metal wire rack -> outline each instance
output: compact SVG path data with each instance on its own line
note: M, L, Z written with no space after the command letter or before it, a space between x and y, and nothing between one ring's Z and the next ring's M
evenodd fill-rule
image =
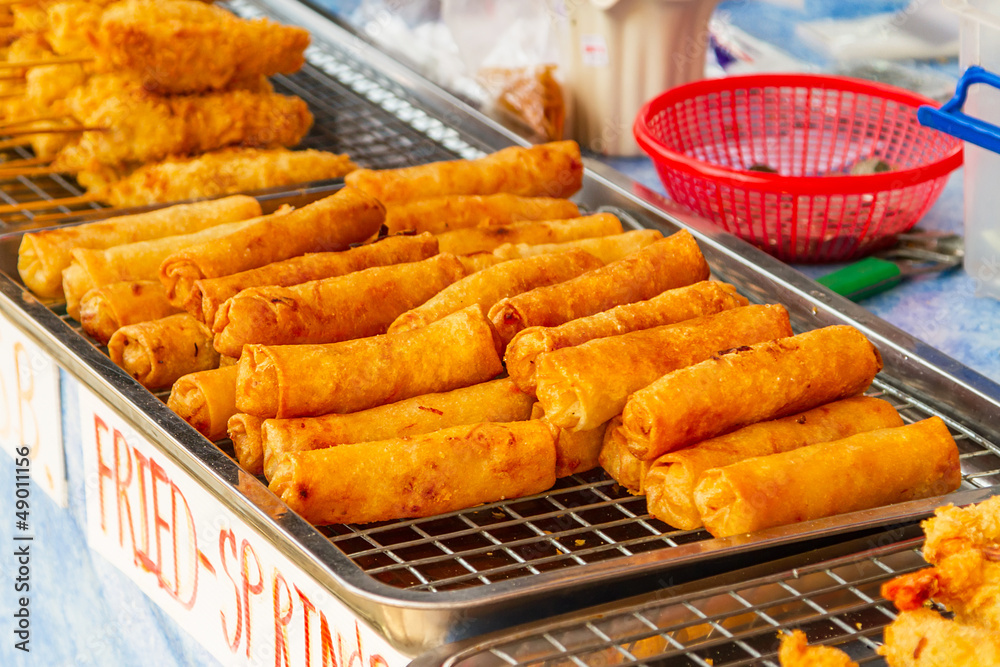
M780 632L798 628L806 633L811 644L835 645L861 665L885 665L876 652L882 640L882 631L895 617L895 607L879 595L881 585L892 578L927 566L920 553L921 537L832 560L697 593L636 602L590 614L579 614L570 619L545 623L480 644L442 661L451 667L534 665L639 665L735 667L753 665L776 667Z

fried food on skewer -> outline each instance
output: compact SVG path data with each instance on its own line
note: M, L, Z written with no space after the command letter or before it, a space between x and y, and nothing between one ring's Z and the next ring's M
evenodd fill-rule
M221 8L192 0L127 0L110 7L103 14L100 27L93 39L99 70L131 71L139 75L147 89L162 93L183 93L225 89L243 78L295 72L304 65L304 51L310 40L308 30L264 20L244 20Z
M356 168L347 156L314 150L291 151L286 149L229 148L190 158L171 158L160 162L143 165L125 177L117 180L98 172L84 172L77 175L79 182L103 201L117 207L138 206L176 201L181 201L340 177Z
M312 116L305 102L297 97L240 90L197 95L165 97L149 93L126 79L118 93L110 95L87 113L87 105L70 97L67 102L75 118L87 126L104 128L100 131L84 132L78 142L61 151L55 165L70 172L95 171L103 168L160 160L170 156L194 155L229 146L267 147L292 146L299 142L311 126ZM101 88L105 76L91 78L85 89ZM79 94L88 97L88 89ZM121 81L123 77L107 75Z

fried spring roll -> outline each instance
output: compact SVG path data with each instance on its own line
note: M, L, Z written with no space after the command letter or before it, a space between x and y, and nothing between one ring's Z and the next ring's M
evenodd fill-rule
M779 453L809 445L841 439L859 433L904 425L903 421L892 405L883 400L861 396L833 402L796 415L750 425L736 431L700 442L691 447L666 454L647 464L649 468L644 481L649 512L664 522L681 529L692 530L702 525L701 518L694 503L694 488L706 470L727 466L749 458Z
M114 283L90 290L81 297L80 306L80 322L84 331L103 345L107 344L113 334L123 326L162 318L181 312L167 301L165 290L158 281L146 280Z
M608 423L603 424L594 429L587 431L572 432L555 426L545 418L544 410L540 404L534 403L531 413L531 419L539 419L547 423L556 435L556 477L560 478L590 470L598 466L598 459Z
M278 464L269 488L305 519L316 524L343 523L365 523L398 518L423 517L471 507L483 503L519 497L547 490L555 483L555 437L544 421L532 420L505 424L487 423L459 426L407 438L355 444L289 454Z
M320 279L333 277L372 267L419 261L437 254L438 250L437 240L430 234L421 234L416 236L403 236L387 237L376 242L342 251L322 253L312 253L226 276L198 280L193 283L189 297L184 306L189 313L207 324L212 324L222 303L247 288L266 286L289 286Z
M29 233L23 236L18 252L18 271L23 282L35 294L44 298L56 298L62 295L62 271L71 264L73 248L104 249L118 245L168 236L190 233L225 223L248 219L261 215L260 205L255 198L240 195L209 201L177 205L141 214L121 216L75 226Z
M312 281L289 287L255 287L246 289L227 301L220 307L213 326L215 348L221 354L239 356L245 344L256 343L271 345L321 343L330 343L383 334L395 319L465 276L465 268L454 255L440 254L419 262L369 268L342 276Z
M505 352L505 362L508 372L522 390L532 393L536 392L535 363L538 355L556 350L581 344L591 340L674 323L748 305L747 299L737 294L734 287L726 283L702 281L692 285L666 291L651 299L623 305L586 317L575 319L555 327L530 327L521 331L513 337Z
M657 230L645 229L628 231L620 234L555 243L530 244L526 243L505 243L491 251L500 260L519 259L544 254L564 252L571 250L583 250L597 257L607 264L638 251L652 243L663 238L663 234Z
M516 333L530 326L555 326L577 318L595 314L619 305L648 299L666 290L691 284L709 278L709 268L694 238L686 231L681 231L647 246L634 254L561 284L536 289L497 303L489 312L489 316L504 343L509 343Z
M644 481L650 464L634 456L628 449L620 415L613 418L608 424L599 454L598 461L602 468L621 486L634 495L641 495L645 493Z
M90 249L76 248L71 251L72 262L62 273L63 289L67 305L67 312L73 317L79 319L80 298L89 290L117 282L143 280L157 280L160 265L166 257L193 244L214 240L244 228L268 217L287 215L291 210L286 208L266 216L214 226L194 233L163 237L115 246L105 249Z
M568 430L590 430L620 414L630 395L672 371L707 359L724 349L766 341L791 335L788 313L781 305L756 305L738 308L683 322L590 341L577 346L539 355L536 362L537 396L550 422Z
M240 358L237 386L237 406L241 411L266 418L283 418L353 412L424 394L447 391L487 381L503 371L493 330L478 306L472 306L426 326L400 334L389 334L332 344L275 346L247 345Z
M462 255L458 256L460 260L466 268L466 272L470 275L500 263L503 261L496 257L492 253L484 252L479 252L469 255Z
M878 649L878 653L886 658L892 667L980 667L1000 664L1000 638L991 630L977 626L961 624L946 618L933 609L923 608L902 612L884 631L885 643Z
M446 287L422 304L400 315L389 328L389 333L397 333L428 324L452 313L474 304L479 305L485 312L500 299L518 294L537 287L564 281L603 265L599 259L582 250L554 255L545 255L524 259L504 262L472 274Z
M291 419L268 419L263 422L262 436L263 442L264 473L270 479L285 454L360 442L375 441L422 434L454 426L484 422L516 422L532 418L533 398L519 391L508 377L446 392L424 395L354 413L325 415L318 417Z
M706 529L715 537L731 536L782 525L948 493L957 489L962 483L958 448L945 423L937 416L913 424L857 434L841 440L810 445L782 453L756 457L705 472L695 488L694 500Z
M572 141L560 141L526 148L512 147L501 150L480 159L437 162L418 166L378 171L365 169L357 170L345 176L345 182L373 196L388 205L448 195L485 195L505 193L529 197L542 196L560 198L570 197L582 186L583 166L578 145Z
M223 367L191 373L178 378L173 384L167 403L168 407L209 440L218 440L226 437L228 420L237 412L235 405L235 392L237 368L234 364Z
M186 374L218 367L219 356L212 347L211 331L205 325L184 312L157 320L130 325L120 328L112 337L108 344L108 350L111 360L147 388L154 389L170 386L174 381Z
M787 338L732 349L692 366L674 371L632 395L623 411L623 421L632 453L645 460L654 459L668 452L756 422L782 417L864 392L882 366L882 360L877 350L860 331L850 326L841 325L822 328Z
M228 434L232 442L237 461L251 474L256 475L262 474L264 467L262 436L262 425L264 420L256 416L242 413L235 413L228 421Z
M192 285L196 280L232 274L311 252L344 250L351 244L368 238L378 231L384 219L384 208L381 203L353 188L345 187L333 195L309 204L284 216L267 216L231 234L175 252L164 260L159 269L159 277L167 289L168 299L181 308L189 297Z
M550 220L574 218L580 215L577 205L566 199L543 197L523 197L502 193L487 196L465 195L438 197L413 201L389 207L386 214L385 225L390 235L405 231L428 232L435 234L468 227L502 225L525 220Z
M440 251L461 255L492 251L502 244L513 241L531 244L536 243L548 243L621 234L624 230L618 218L608 212L563 220L531 221L518 222L505 225L459 229L437 235Z

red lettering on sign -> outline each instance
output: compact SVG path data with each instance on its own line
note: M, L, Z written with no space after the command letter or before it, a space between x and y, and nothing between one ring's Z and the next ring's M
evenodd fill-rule
M330 629L325 615L320 610L321 646L321 661L322 667L338 667L339 663L335 652ZM337 638L340 656L343 654L342 639L338 632Z
M137 554L132 519L132 512L127 493L128 487L132 480L133 468L128 445L121 433L116 428L113 432L114 474L117 502L117 513L119 533L119 544L124 549L124 535L123 506L127 517L133 554ZM122 457L120 452L124 449L124 458L128 465L127 475L123 477L121 465Z
M315 611L315 607L308 598L294 583L293 586L302 604L303 610L304 663L305 667L311 667L311 649L312 641L311 632L310 615Z
M284 665L291 667L289 660L286 628L291 620L293 613L293 602L289 588L283 576L275 568L273 580L273 598L275 641L275 667L280 667ZM284 589L284 594L287 601L287 610L283 607L279 586Z
M96 456L98 477L98 498L100 517L100 525L103 533L107 533L104 496L104 479L112 480L112 469L104 461L101 452L101 437L102 433L106 434L108 430L106 423L94 414Z
M260 594L264 587L263 574L259 560L254 550L247 540L243 539L241 543L240 555L242 582L244 625L246 632L246 656L250 658L251 646L251 605L249 594ZM258 582L250 585L248 554L252 556L256 565Z
M226 544L230 543L230 549L233 559L237 557L235 536L232 530L222 529L219 536L219 551L223 569L233 586L234 596L236 607L236 629L233 638L229 638L226 616L225 612L220 609L220 614L223 634L232 653L236 653L239 647L242 631L242 603L240 593L240 588L230 572L227 562Z
M150 538L148 516L148 506L145 479L145 472L149 465L149 460L133 447L132 450L134 454L138 473L136 477L138 482L140 527L141 545L136 547L134 555L135 561L147 570L159 577L159 568L150 556Z
M193 608L197 596L199 560L201 553L198 548L196 528L192 512L186 499L175 483L171 480L170 484L171 494L171 518L172 526L174 571L175 589L170 594L187 609ZM187 550L189 570L192 574L190 597L186 600L181 600L181 587L182 587L180 562L181 558L178 542L178 537L181 533L178 522L178 498L183 505L187 526Z

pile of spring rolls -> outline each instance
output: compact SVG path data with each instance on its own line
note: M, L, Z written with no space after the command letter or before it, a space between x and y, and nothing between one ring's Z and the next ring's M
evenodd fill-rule
M889 403L862 395L882 365L877 351L858 330L841 325L794 336L782 305L752 305L730 285L709 280L709 266L689 232L627 231L612 213L585 215L569 199L582 185L583 164L575 142L557 142L528 148L508 148L485 157L382 171L356 170L340 192L312 204L262 216L253 198L235 197L25 236L18 261L23 282L39 296L65 299L67 310L127 373L152 390L170 388L168 405L211 441L230 437L237 460L251 473L265 475L273 493L313 523L360 523L433 515L547 491L557 478L601 467L631 492L646 494L651 514L675 527L728 535L951 491L961 483L957 447L939 418L906 426Z

